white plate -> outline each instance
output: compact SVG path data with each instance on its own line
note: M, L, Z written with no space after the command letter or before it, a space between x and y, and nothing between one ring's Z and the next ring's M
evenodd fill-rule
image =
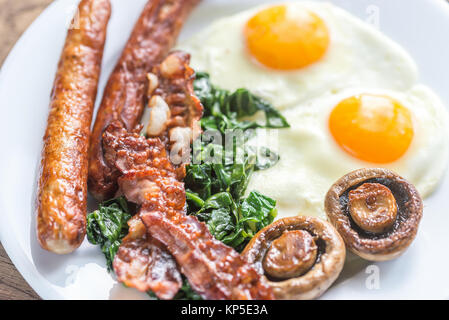
M36 242L33 209L36 186L38 164L49 104L49 97L56 68L66 34L66 29L76 4L77 0L59 0L50 5L20 39L3 66L0 76L1 125L0 132L2 150L0 160L0 240L17 268L37 293L44 299L90 299L145 298L147 296L118 284L106 271L104 258L99 249L85 241L80 249L71 255L59 256L43 251ZM449 298L449 283L447 246L449 242L449 216L446 203L449 192L449 180L447 175L435 195L425 201L425 213L417 239L406 253L397 260L372 265L353 256L349 257L343 273L337 282L323 297L331 299L376 299ZM407 49L416 61L420 69L422 82L432 87L442 98L445 104L449 107L449 61L449 43L446 38L449 27L449 5L443 0L334 0L333 2L363 19L372 22L378 21L381 30ZM100 86L103 87L146 0L113 0L113 13L109 27ZM253 0L206 0L197 8L180 35L185 38L217 18L269 1Z

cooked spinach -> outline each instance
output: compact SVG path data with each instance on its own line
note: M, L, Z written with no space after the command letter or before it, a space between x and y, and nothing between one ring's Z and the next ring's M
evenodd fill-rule
M255 155L244 153L243 162L232 161L227 164L222 154L224 153L221 145L210 144L203 147L202 151L197 155L194 162L200 164L192 164L188 165L186 175L185 182L188 189L199 196L201 199L205 200L214 194L225 191L231 193L234 198L238 199L245 191L251 175L254 170L259 170L258 164L263 162L257 160ZM219 161L212 161L208 160L209 149L212 147L215 148L215 155L220 152ZM268 167L275 164L279 159L276 157L270 160Z
M89 242L95 245L99 245L106 259L107 263L108 271L113 272L112 263L123 238L128 234L128 226L127 221L132 217L130 208L132 204L128 203L124 197L119 197L99 204L99 209L87 215L87 237ZM193 290L185 277L183 275L183 284L174 299L181 300L201 300L201 297ZM156 300L157 298L151 291L147 291L148 295Z
M201 207L198 201L194 201L196 196L204 201L213 195L220 192L230 192L234 200L239 200L245 191L253 171L268 169L278 162L279 156L268 148L260 148L259 150L252 146L244 144L242 145L233 140L231 154L225 148L228 139L238 139L229 133L234 131L241 130L244 142L254 135L254 130L248 129L265 128L285 128L289 126L285 118L269 103L254 95L245 89L239 89L232 93L211 85L208 73L197 73L194 85L195 93L200 99L204 107L204 115L201 121L201 127L206 133L209 129L219 135L218 142L215 134L208 139L204 137L194 142L192 164L187 167L186 185L191 193L188 199L190 204L197 209ZM260 111L265 113L266 123L262 125L255 121L241 120L242 117L253 115Z
M102 251L106 258L108 269L110 272L112 269L112 263L120 245L122 240L128 232L128 226L127 222L131 217L128 204L124 196L104 202L99 205L99 209L87 215L87 237L89 242L95 245L100 245Z
M234 142L231 154L225 151L226 134L234 130L242 130L245 142L254 136L254 128L285 128L289 126L285 118L267 102L244 89L239 89L232 93L214 86L210 82L208 73L197 73L194 85L195 92L204 106L204 115L201 121L202 130L216 130L222 138L220 142L196 140L200 148L193 148L192 164L188 165L185 179L188 213L196 216L207 224L210 231L215 238L240 251L258 231L272 222L277 213L275 200L265 196L256 191L251 191L247 197L243 198L251 175L254 171L267 169L274 165L279 159L278 155L266 147L256 151L253 147L241 146ZM127 222L131 217L128 203L123 196L100 204L99 209L87 215L87 233L89 242L100 246L106 258L109 271L112 271L112 262L122 240L128 232ZM174 299L187 300L201 300L201 296L195 293L183 275L183 285ZM262 111L265 115L265 123L261 124L256 121L241 119L255 114ZM152 297L157 299L153 292L147 292ZM207 161L212 156L216 161Z
M176 300L202 300L202 297L193 290L190 285L186 278L183 275L183 284L179 291L174 298Z
M183 280L182 287L180 288L178 292L173 299L174 300L202 300L202 297L193 290L185 276L182 276ZM154 300L159 300L157 296L151 291L148 291L147 294Z
M204 107L204 115L201 121L201 124L204 130L213 129L221 131L223 133L228 129L240 129L245 130L259 128L287 128L289 125L285 118L269 103L261 98L253 94L246 89L239 89L234 92L224 90L212 85L208 74L203 72L197 72L194 84L195 93L201 101ZM241 120L241 118L255 115L259 110L265 114L265 124L261 124L256 121L245 120Z
M194 83L195 93L200 99L204 107L204 115L201 121L201 126L204 131L213 130L219 133L221 139L203 139L196 142L198 146L193 148L192 164L187 166L185 182L187 193L188 213L196 216L206 223L212 235L219 240L239 250L261 229L272 222L277 212L275 208L276 202L272 199L263 195L256 191L252 191L247 198L242 198L247 188L251 175L254 171L267 169L274 165L279 159L278 155L268 148L262 148L258 150L252 147L242 146L233 141L231 154L227 154L225 147L229 132L236 130L243 132L243 140L247 140L253 136L254 131L248 129L265 128L285 128L290 126L283 116L267 102L249 92L245 89L239 89L232 93L228 91L213 86L207 73L198 73ZM255 121L244 120L240 118L254 115L260 111L265 113L265 124L260 124Z
M256 191L252 191L241 203L239 212L241 218L239 222L243 225L246 233L251 238L260 230L266 226L272 223L277 214L276 206L276 202L275 200L263 195Z
M224 243L240 251L247 243L259 230L268 225L273 221L277 213L276 206L276 201L263 195L256 191L251 191L247 198L237 200L228 192L221 192L213 195L205 201L198 203L202 207L197 211L191 211L190 214L197 216L200 220L205 222L213 236ZM187 191L188 199L198 196Z

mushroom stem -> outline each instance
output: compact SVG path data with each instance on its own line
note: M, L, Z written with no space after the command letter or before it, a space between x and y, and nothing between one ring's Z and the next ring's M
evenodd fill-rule
M299 276L311 269L315 263L318 253L318 249L312 236L309 232L302 230L294 230L290 231L285 231L280 237L273 241L264 258L263 263L264 271L269 275L275 278L282 279L287 279Z
M349 192L349 211L352 218L359 227L365 231L376 233L382 233L392 227L397 217L397 205L394 196L388 187L378 183L364 183L356 189Z

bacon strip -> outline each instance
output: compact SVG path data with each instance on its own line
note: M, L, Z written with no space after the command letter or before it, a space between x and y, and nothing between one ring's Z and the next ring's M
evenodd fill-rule
M102 135L107 126L116 120L121 121L128 130L133 130L140 120L146 103L147 79L147 73L166 56L176 39L181 27L191 11L200 0L150 0L146 5L124 49L121 57L109 79L105 90L102 102L98 111L92 134L91 144L89 150L89 190L99 201L113 197L117 189L117 174L104 159L102 147Z
M193 216L186 216L184 210L171 210L163 206L156 205L154 199L150 199L140 211L140 216L150 234L155 238L165 244L182 269L182 273L187 277L193 289L205 299L228 299L237 300L260 299L274 299L271 289L253 266L247 263L236 251L217 240L211 235L206 225Z
M194 93L193 83L195 75L194 70L189 66L190 60L190 55L184 52L178 51L174 51L167 56L161 64L155 67L151 73L147 75L149 80L148 99L150 103L160 97L169 107L168 117L161 127L163 130L156 131L150 130L152 126L158 125L156 117L151 117L146 132L148 136L159 138L172 149L174 142L172 138L176 130L180 128L188 128L189 140L195 140L200 131L199 124L203 111L203 107L200 101ZM187 150L191 142L188 141Z
M144 292L151 290L161 299L172 299L180 289L182 282L175 259L167 251L163 244L147 234L146 229L139 217L135 216L128 223L130 227L129 233L123 240L113 262L113 267L119 281L124 283L128 286ZM121 187L128 200L138 204L142 203L143 194L153 187L149 181L138 178L144 175L145 170L151 166L157 166L162 173L165 166L170 166L169 160L151 162L160 154L166 154L165 147L158 139L152 139L150 143L142 136L137 133L140 128L130 133L124 128L121 122L117 121L109 125L103 136L103 141L105 153L105 158L111 166L115 166L117 171L124 175L119 178L121 182ZM177 181L176 173L168 172L171 178ZM181 171L181 179L183 176Z
M129 233L123 240L114 260L114 269L119 281L130 287L133 287L143 292L150 290L156 294L159 299L172 299L182 286L182 279L175 260L165 249L163 245L155 239L147 235L146 229L139 217L135 215L128 223L130 227Z
M236 251L213 238L205 224L198 221L196 217L185 215L185 206L186 202L184 184L178 180L179 176L177 170L167 157L167 153L162 142L157 138L147 140L135 133L126 133L125 128L120 128L120 124L114 124L114 128L108 128L104 141L117 148L114 158L117 167L123 175L118 180L122 191L129 200L143 205L139 215L151 236L164 244L180 266L194 289L206 299L273 299L272 291L257 272L254 267L246 263ZM114 268L118 273L119 263L122 259L120 250L114 261ZM139 289L135 284L128 280L130 284Z
M167 149L171 149L173 155L174 145L171 140L171 131L178 129L189 129L191 133L202 112L202 106L193 93L193 71L188 66L189 56L179 52L175 52L168 56L149 76L149 98L159 97L167 106L167 114L161 126L153 126L160 131L152 131L156 138L146 139L138 134L139 128L129 133L120 122L114 122L106 130L103 136L103 147L105 151L105 158L111 167L115 167L119 175L118 182L121 192L131 201L141 205L140 216L148 231L147 236L158 240L171 254L180 266L193 288L206 299L274 299L272 291L252 266L246 263L236 251L213 238L206 225L195 217L185 215L186 201L184 184L180 181L186 176L184 166L175 166L169 158ZM131 285L141 290L146 287L139 285L143 282L139 276L144 272L137 272L137 280L129 270L131 263L123 264L121 262L128 251L128 246L126 241L114 260L114 268L117 272L132 276L124 279ZM137 246L130 248L135 260L142 251L140 239ZM137 263L140 270L148 270L138 262L147 260L140 258ZM153 286L152 291L159 295L159 289ZM190 144L191 134L186 142Z
M185 206L186 202L184 184L177 179L178 175L177 169L171 163L161 141L156 138L146 140L135 133L127 133L124 128L115 130L116 141L110 144L118 147L115 156L116 167L124 174L118 179L122 191L128 199L139 204L143 204L140 215L150 235L165 245L168 250L180 266L194 289L206 299L273 299L272 291L257 272L254 267L246 263L236 251L213 238L205 224L198 221L196 217L185 215ZM116 272L119 267L118 261L122 260L120 250L114 262L114 268ZM114 137L111 127L110 135L105 137L105 142ZM154 288L156 295L158 289Z
M162 143L158 149L166 148L171 150L170 160L179 164L187 164L190 154L190 143L200 132L199 123L203 110L201 103L194 93L193 85L194 77L194 70L189 66L190 55L179 51L175 51L167 56L161 64L153 68L152 73L148 74L149 83L148 100L160 99L167 107L167 115L164 121L152 113L146 131L153 126L157 126L161 128L156 135ZM117 150L126 145L131 141L123 141L119 139L137 139L133 144L134 148L139 145L138 140L144 138L138 135L140 127L134 128L135 138L126 135L126 126L115 120L105 131L103 135L103 152L106 165L110 168L110 176L116 181L123 173L124 169L122 164L116 162L115 155ZM185 169L183 165L177 168L179 181L184 179ZM146 148L140 144L141 148Z
M150 139L148 143L148 154L150 158L143 162L141 145L136 153L131 152L132 146L127 147L126 160L121 163L134 164L126 170L122 170L123 176L119 178L119 184L126 197L143 206L140 212L140 216L151 236L163 243L179 264L194 289L206 299L273 299L271 290L264 282L263 278L257 273L254 267L246 263L236 251L213 238L206 225L193 216L186 216L185 211L186 202L184 184L176 179L177 174L175 168L168 159L165 150L157 147L162 145L158 139ZM161 150L158 155L156 150Z

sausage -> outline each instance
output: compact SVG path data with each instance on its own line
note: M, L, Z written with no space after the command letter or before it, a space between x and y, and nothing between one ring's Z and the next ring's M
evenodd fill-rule
M110 0L82 0L79 5L77 14L73 24L74 28L69 30L59 63L52 92L49 115L44 140L36 205L38 239L43 249L59 254L66 254L75 250L83 241L86 231L88 152L90 128L95 101L106 35L107 25L110 17L111 9Z
M146 103L147 75L155 65L161 62L175 42L181 27L191 11L200 0L150 0L146 5L131 35L117 64L108 81L101 104L96 117L89 150L89 176L88 183L91 194L99 200L105 200L113 197L117 189L117 182L118 172L109 166L104 158L102 147L102 135L107 126L115 120L119 120L128 130L132 130L140 121Z

